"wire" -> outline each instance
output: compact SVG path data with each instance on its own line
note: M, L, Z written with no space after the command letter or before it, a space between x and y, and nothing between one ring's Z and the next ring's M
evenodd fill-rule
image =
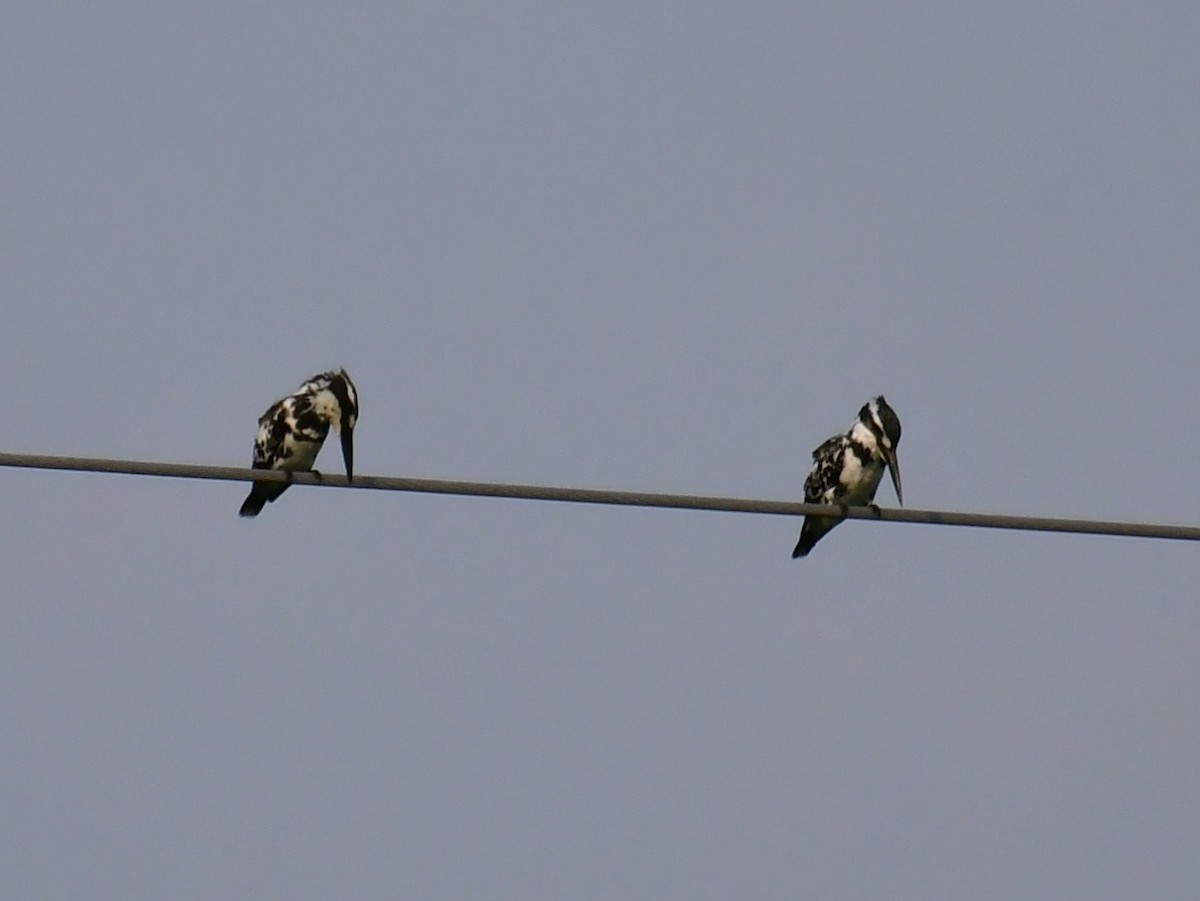
M0 453L0 466L9 467L230 481L288 482L321 487L395 491L662 508L791 516L829 516L881 521L1019 530L1200 541L1200 527L1113 521L1088 520L892 508L856 507L844 508L795 502L513 484L367 476L357 476L351 484L343 475L275 471L201 465Z

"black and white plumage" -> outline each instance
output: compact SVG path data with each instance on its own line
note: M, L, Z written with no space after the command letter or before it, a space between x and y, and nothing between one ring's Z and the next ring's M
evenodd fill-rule
M255 444L252 468L290 471L311 471L331 426L340 437L347 478L353 479L353 432L358 416L358 398L356 388L345 370L322 372L307 380L292 394L274 403L260 418ZM255 517L268 502L273 502L290 486L286 483L255 482L238 514L243 517Z
M850 429L825 441L813 453L813 464L805 482L805 502L846 506L859 506L872 504L885 468L889 469L898 500L903 506L901 482L896 452L901 435L901 425L894 411L881 394L863 406ZM793 558L806 556L821 538L840 523L841 519L833 517L806 517L798 543L793 553Z

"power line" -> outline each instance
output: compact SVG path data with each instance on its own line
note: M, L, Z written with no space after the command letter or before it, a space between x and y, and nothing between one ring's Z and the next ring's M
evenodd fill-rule
M614 505L793 516L842 516L842 510L828 506L795 502L531 485L369 476L359 476L350 484L343 475L299 472L291 475L278 471L199 465L39 455L0 453L0 466L7 467L229 481L267 481L335 488L395 491ZM893 522L1200 541L1200 527L1129 522L1071 519L893 508L850 507L845 510L846 518Z

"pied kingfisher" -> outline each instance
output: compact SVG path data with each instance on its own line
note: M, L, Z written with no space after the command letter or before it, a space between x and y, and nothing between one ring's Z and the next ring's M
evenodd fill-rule
M830 438L813 451L813 465L806 479L804 489L806 503L833 504L845 507L872 504L885 467L889 470L898 500L903 505L901 482L896 452L901 435L901 425L894 411L881 394L863 406L851 428L845 433ZM793 558L806 556L821 538L840 523L840 519L832 517L806 517L798 543L793 553Z
M260 418L255 444L252 468L292 471L311 471L331 425L340 436L347 479L353 479L353 432L358 416L358 397L355 387L345 370L322 372L307 380L292 394L274 403ZM255 517L267 503L275 501L290 486L286 483L255 482L238 514L243 517Z

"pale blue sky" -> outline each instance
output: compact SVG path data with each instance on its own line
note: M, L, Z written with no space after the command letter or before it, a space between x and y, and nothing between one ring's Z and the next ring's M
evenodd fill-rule
M905 497L915 507L1195 523L1200 255L1200 11L1194 3L339 4L96 4L13 6L0 29L0 272L6 450L248 465L257 415L315 371L345 365L361 390L357 472L798 499L811 450L882 390L902 418ZM1188 898L1200 881L1200 615L1197 550L1191 544L846 523L801 562L790 559L799 522L776 518L294 488L254 522L238 521L241 485L1 470L0 873L18 898Z

